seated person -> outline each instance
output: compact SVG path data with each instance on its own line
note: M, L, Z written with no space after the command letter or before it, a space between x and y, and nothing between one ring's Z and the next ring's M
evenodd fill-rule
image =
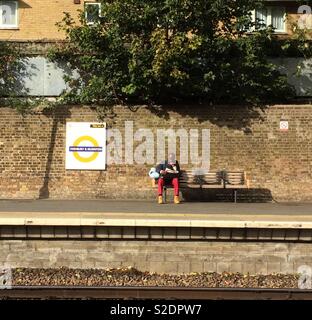
M163 187L166 185L172 185L174 189L174 203L176 204L180 203L179 198L179 183L180 167L178 162L175 157L175 153L170 153L169 156L168 160L166 160L162 163L157 166L156 170L160 175L159 179L158 180L158 203L161 204L163 203L162 192L163 194Z

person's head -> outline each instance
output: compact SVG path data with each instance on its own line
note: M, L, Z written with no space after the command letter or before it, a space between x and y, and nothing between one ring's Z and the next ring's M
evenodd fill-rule
M171 163L175 163L176 161L176 157L174 153L170 153L168 157L168 162Z

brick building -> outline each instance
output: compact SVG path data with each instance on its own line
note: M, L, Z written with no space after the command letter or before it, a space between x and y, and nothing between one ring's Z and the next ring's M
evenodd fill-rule
M78 17L78 10L83 10L86 5L96 10L100 5L97 1L71 0L53 0L49 1L41 0L8 0L4 1L0 0L0 40L30 40L59 40L64 38L64 34L58 30L55 24L63 19L64 12L68 12L74 17ZM292 33L292 22L298 21L298 14L299 4L295 1L267 1L267 5L265 9L253 13L253 17L256 17L262 20L265 25L273 25L276 29L276 33L282 36ZM91 16L87 18L92 20Z
M6 1L0 1L0 40L11 40L58 40L64 38L64 34L58 30L56 23L62 20L64 16L64 12L70 13L73 17L78 18L79 10L83 10L85 5L91 5L95 1L73 0L53 0L49 1L41 0L10 0Z

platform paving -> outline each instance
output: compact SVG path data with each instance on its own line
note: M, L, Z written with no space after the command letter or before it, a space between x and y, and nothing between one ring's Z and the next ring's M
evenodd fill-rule
M312 229L312 203L223 203L201 202L187 202L177 205L170 203L160 205L151 201L98 200L0 200L0 225L26 225L77 226L144 226L151 227L155 226L194 227L250 228L283 228Z

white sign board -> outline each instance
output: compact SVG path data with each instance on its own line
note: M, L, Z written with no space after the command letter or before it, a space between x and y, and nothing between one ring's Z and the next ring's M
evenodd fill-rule
M288 131L289 127L289 125L288 121L284 120L281 120L280 123L280 130L283 131Z
M66 169L87 170L105 170L106 164L106 123L74 122L67 122L66 127Z

